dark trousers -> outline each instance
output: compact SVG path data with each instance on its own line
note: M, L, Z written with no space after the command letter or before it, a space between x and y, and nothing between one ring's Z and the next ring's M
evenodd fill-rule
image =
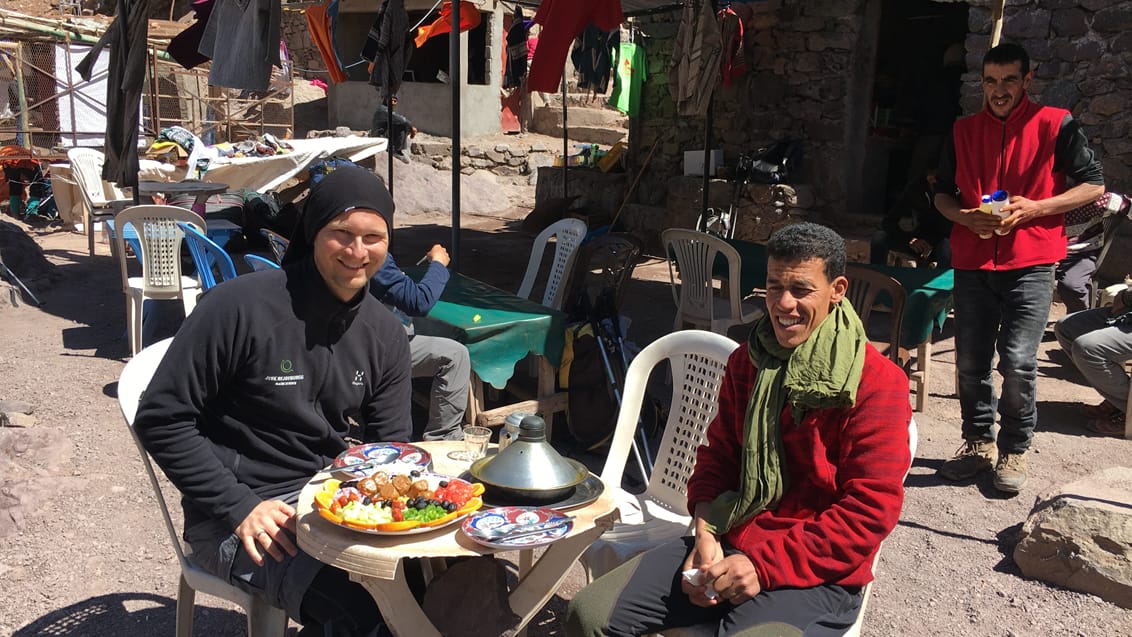
M753 598L736 606L726 602L707 609L693 605L681 588L681 569L693 545L693 538L682 538L660 546L629 561L600 578L579 592L570 604L566 620L566 632L569 637L615 637L646 634L663 629L711 623L718 637L747 637L781 635L823 637L842 636L857 618L863 597L861 588L824 585L811 588L787 588L761 592ZM725 553L730 554L737 552L725 544Z
M1092 288L1092 277L1096 270L1096 252L1071 254L1058 263L1055 274L1058 295L1066 307L1067 314L1083 311L1089 307L1089 297L1096 292Z
M396 112L393 113L393 119L392 134L385 134L389 129L389 109L385 106L380 104L375 111L373 118L370 136L387 138L392 152L397 153L404 149L408 134L412 127L410 120Z

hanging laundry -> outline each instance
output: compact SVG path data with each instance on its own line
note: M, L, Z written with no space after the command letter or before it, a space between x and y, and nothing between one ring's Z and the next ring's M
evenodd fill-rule
M669 69L669 89L679 115L702 117L706 114L714 88L718 84L722 45L721 34L711 0L689 0L684 6Z
M324 3L307 7L304 12L306 17L311 38L322 58L329 74L332 83L340 83L348 80L348 75L344 69L337 51L335 43L336 27L339 5L339 0L330 0Z
M623 20L620 2L607 0L543 0L533 20L543 27L537 49L529 71L528 86L529 91L554 92L558 90L567 54L575 37L581 33L591 23L600 30L611 31L617 29Z
M200 43L216 0L195 0L190 4L195 15L196 21L171 39L167 48L167 53L184 68L191 69L211 59L199 52Z
M268 89L272 68L281 64L279 54L281 7L279 0L217 0L208 20L198 51L212 59L209 77L209 85L261 91Z
M106 112L113 115L107 118L107 128L104 143L105 159L102 176L106 180L124 187L137 185L139 168L137 144L141 99L146 73L148 25L147 13L149 4L147 0L117 0L115 18L101 38L76 68L85 81L90 81L93 69L103 48L110 45L107 84Z
M376 20L371 27L361 53L362 58L372 62L369 83L382 91L384 95L396 94L400 87L405 69L411 56L412 50L408 45L408 19L403 0L384 0Z
M644 82L647 77L646 56L644 48L631 42L619 44L614 79L614 87L608 103L631 117L636 117L639 113L641 98Z
M506 89L515 88L521 85L522 79L527 74L528 34L528 28L521 7L517 6L510 27L507 32L506 41L506 61L504 79L502 88Z
M607 90L612 64L613 54L619 42L619 28L606 33L592 24L587 26L576 40L571 55L578 81L578 90L591 90L596 93L604 94Z
M746 62L744 52L744 20L739 16L729 3L717 13L721 31L722 50L721 71L724 88L730 87L732 79L743 75L746 71Z
M419 28L415 40L416 48L422 47L425 41L435 36L451 32L452 20L452 11L451 2L445 2L442 7L438 18L428 25ZM460 1L460 31L465 32L478 27L481 21L481 15L474 2Z

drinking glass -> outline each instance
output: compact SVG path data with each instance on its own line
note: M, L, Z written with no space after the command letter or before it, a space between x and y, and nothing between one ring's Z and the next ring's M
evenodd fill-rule
M450 453L449 457L453 459L468 462L472 462L485 456L491 436L491 429L479 426L469 426L463 428L463 436L464 450Z

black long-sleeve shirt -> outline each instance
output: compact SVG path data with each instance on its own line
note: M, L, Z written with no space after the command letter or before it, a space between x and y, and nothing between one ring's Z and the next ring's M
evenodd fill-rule
M411 435L410 402L410 360L407 338L399 321L369 293L360 293L351 303L343 303L331 294L309 258L284 268L245 275L218 286L205 295L179 331L142 397L134 427L147 450L183 495L186 528L206 519L220 519L234 529L258 503L296 490L348 446L345 439L352 421L363 427L368 440L408 441Z

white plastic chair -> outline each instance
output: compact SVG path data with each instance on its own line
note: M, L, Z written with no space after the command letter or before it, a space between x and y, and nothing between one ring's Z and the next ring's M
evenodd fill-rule
M544 249L551 237L555 237L555 252L541 302L545 306L559 311L562 307L569 277L578 248L588 231L586 223L580 219L565 218L545 228L534 240L525 275L517 293L520 298L529 299L540 269Z
M115 217L115 250L119 263L123 291L127 298L127 315L131 353L135 355L142 349L144 301L148 299L182 299L185 316L190 314L201 291L199 280L181 274L181 247L183 234L176 222L184 222L196 227L204 234L206 226L202 218L194 212L174 206L144 205L125 209ZM142 270L142 277L129 277L125 237L127 226L132 224L142 250L139 258Z
M278 637L285 634L289 622L285 611L270 605L263 598L248 593L201 569L189 561L175 528L159 480L148 455L135 433L133 425L140 397L173 339L169 338L154 344L138 353L124 368L118 383L118 396L120 408L139 451L181 568L177 595L176 618L176 637L188 637L192 635L195 592L200 592L227 600L244 608L247 615L247 628L249 637Z
M107 196L108 186L102 179L102 169L106 158L102 152L90 148L76 147L68 150L68 158L70 162L73 179L78 186L82 196L83 220L83 227L88 239L89 255L94 256L94 225L97 219L112 217L115 209L120 209L132 201Z
M875 555L871 567L874 579L865 586L860 608L854 622L843 635L847 637L859 637L871 592L875 579L877 565L883 546L883 542ZM655 634L663 637L710 637L714 635L716 626L713 622L682 628L667 629L661 633ZM910 459L914 460L918 442L918 429L913 417L909 422L908 431Z
M646 347L634 358L627 371L624 394L610 449L600 477L609 489L614 487L622 521L595 542L580 559L587 578L591 580L653 546L687 534L691 520L686 508L686 486L694 465L696 449L704 442L706 429L718 410L718 396L727 359L739 344L723 335L699 330L684 330L661 337ZM660 448L645 492L637 497L620 488L623 472L638 424L639 415L650 373L663 360L671 364L672 401Z
M715 236L687 229L672 228L662 231L662 239L668 259L673 297L677 307L674 329L680 330L689 325L725 335L732 326L750 323L762 317L763 311L756 307L744 306L740 282L741 259L735 248ZM726 298L717 296L713 282L713 268L718 254L727 260Z

